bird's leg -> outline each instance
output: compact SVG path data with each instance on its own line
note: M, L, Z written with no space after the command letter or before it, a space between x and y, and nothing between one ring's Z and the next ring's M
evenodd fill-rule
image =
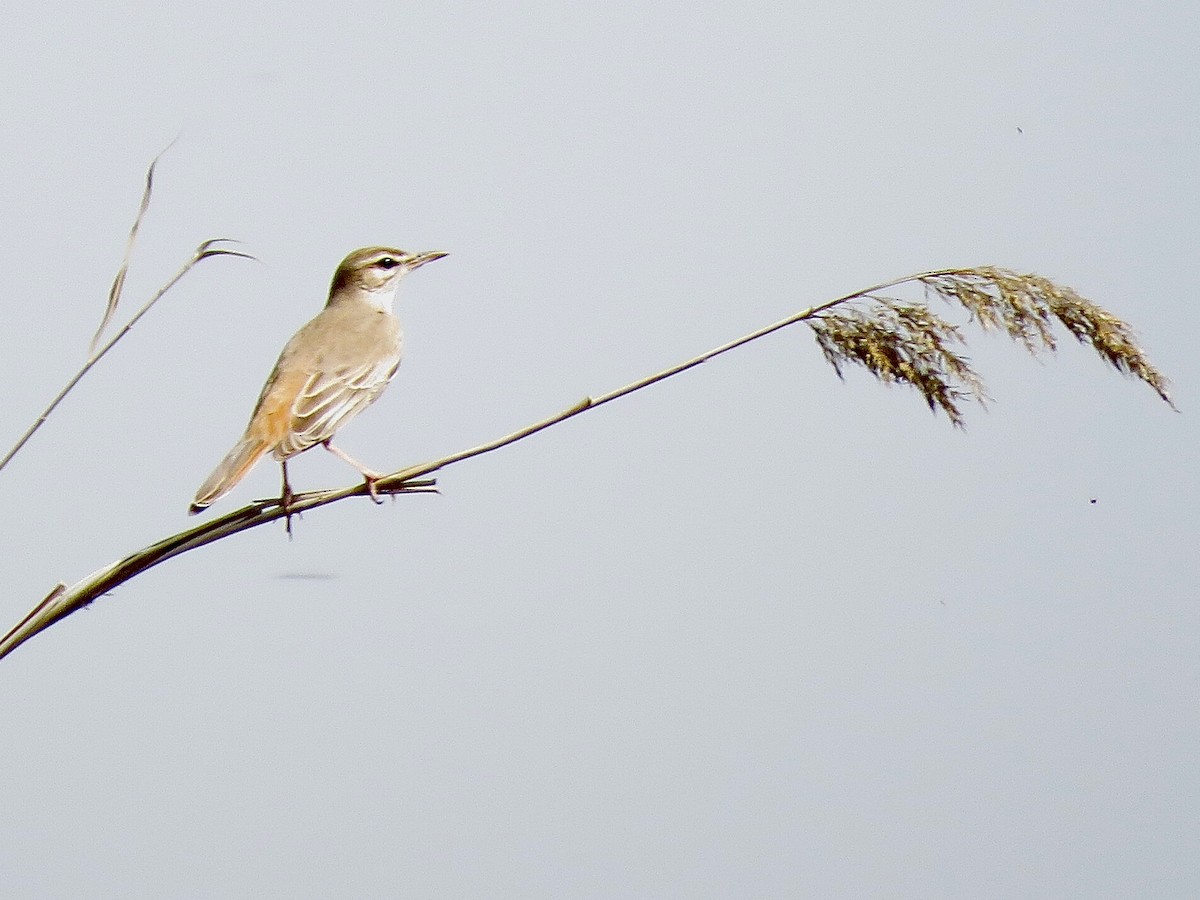
M285 514L285 528L290 541L293 536L290 506L295 496L290 486L288 477L286 460L281 460L282 480L282 484L280 500L280 504Z
M340 449L332 444L332 438L321 443L324 448L333 453L356 469L364 478L369 496L377 505L382 503L375 489L376 482L383 477L382 473L377 472L368 468Z

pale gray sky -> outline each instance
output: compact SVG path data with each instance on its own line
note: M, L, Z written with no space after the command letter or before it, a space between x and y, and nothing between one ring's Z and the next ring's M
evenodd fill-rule
M166 564L32 641L0 664L0 756L7 770L0 821L0 894L16 897L1192 897L1200 887L1200 606L1197 602L1196 253L1200 6L1184 3L985 2L880 4L379 4L31 5L6 9L0 41L0 200L6 447L80 362L119 260L147 162L171 140L126 294L138 303L206 237L236 237L263 262L206 262L92 374L1 478L4 630L47 591L184 526L192 492L235 438L283 341L320 307L333 266L352 248L377 243L452 252L401 287L408 356L388 395L342 435L345 448L376 468L397 468L489 439L826 298L929 267L991 263L1054 277L1130 321L1174 384L1180 415L1073 344L1039 364L997 338L972 336L972 352L997 402L957 433L913 396L855 372L841 385L803 328L785 332L518 445L441 473L442 496L343 504L305 516L294 542L266 528ZM351 482L340 462L307 454L291 468L298 489ZM216 512L277 490L277 468L263 464Z

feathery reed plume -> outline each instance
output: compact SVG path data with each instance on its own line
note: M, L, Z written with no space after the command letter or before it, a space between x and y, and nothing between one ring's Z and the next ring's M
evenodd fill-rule
M965 421L961 408L962 400L973 400L982 403L987 399L980 379L965 357L952 348L965 343L958 328L938 316L924 305L903 303L892 298L872 297L878 303L873 309L863 310L855 308L824 312L807 321L823 354L844 381L843 363L851 362L861 365L883 382L909 384L921 393L931 410L944 412L955 426L961 427Z
M1088 344L1116 370L1146 382L1172 408L1165 377L1152 365L1136 341L1128 324L1070 289L1035 274L1021 274L994 266L929 272L853 295L806 318L821 350L840 378L844 376L844 363L860 364L883 383L902 383L916 388L933 412L942 411L957 428L964 425L962 402L971 400L984 404L988 399L981 379L956 347L966 346L960 329L933 312L928 306L877 293L912 280L923 285L927 294L961 305L982 329L1002 331L1032 354L1058 349L1053 327L1056 321L1082 343ZM848 301L872 301L872 307L841 305Z
M1053 351L1058 347L1050 324L1055 319L1081 343L1090 345L1100 357L1122 373L1145 382L1171 407L1175 408L1168 394L1168 381L1149 361L1128 324L1080 295L1072 289L1035 274L1021 274L999 267L979 267L934 273L920 279L927 290L946 300L960 303L982 327L1003 330L1033 354L1042 350Z

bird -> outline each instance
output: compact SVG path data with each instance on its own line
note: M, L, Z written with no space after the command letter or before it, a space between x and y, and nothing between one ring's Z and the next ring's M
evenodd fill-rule
M392 309L399 282L408 273L447 254L440 251L411 252L376 245L351 252L335 270L325 307L287 342L260 394L244 434L201 485L189 508L189 516L199 513L233 489L268 452L281 464L283 481L280 503L286 511L294 496L288 480L287 460L319 444L354 467L364 477L370 497L379 502L373 485L382 476L358 462L331 442L339 429L378 398L395 375L401 362L402 328Z

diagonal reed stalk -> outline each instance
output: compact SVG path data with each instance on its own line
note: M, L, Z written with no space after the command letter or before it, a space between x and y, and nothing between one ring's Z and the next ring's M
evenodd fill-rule
M131 228L122 262L111 286L102 320L90 344L88 359L9 450L0 460L0 470L4 469L48 419L57 407L78 383L134 326L154 305L201 261L214 256L234 256L253 259L249 254L222 248L216 245L233 242L227 239L214 239L205 241L198 246L191 257L174 276L149 299L111 339L97 350L102 335L116 312L123 290L132 255L141 226L149 207L152 196L155 169L163 154L171 148L169 144L149 165L139 209Z
M0 470L4 469L33 436L45 423L58 406L78 383L138 322L157 302L201 261L214 256L233 256L252 258L247 254L212 246L224 242L228 239L213 239L202 243L197 247L192 256L171 279L152 296L111 339L95 352L65 385L4 456L0 460Z
M1056 349L1051 324L1056 321L1115 368L1150 385L1169 404L1166 379L1153 367L1124 322L1070 290L1037 275L1021 275L1004 269L982 267L928 271L889 281L808 308L692 358L599 396L589 397L560 412L501 437L439 459L395 471L378 480L374 489L381 495L435 491L435 481L426 477L451 465L503 448L562 422L688 370L718 356L799 322L808 323L820 348L840 376L846 363L861 365L883 382L906 384L918 390L932 410L944 412L955 426L963 423L962 402L986 399L982 381L954 346L963 344L962 332L921 303L906 302L885 292L903 285L921 284L928 294L962 306L981 327L1001 329L1032 352ZM60 584L0 640L0 659L40 632L153 566L186 552L282 518L367 493L365 483L345 488L297 495L285 511L277 499L256 501L231 513L159 541L97 571L68 587Z

